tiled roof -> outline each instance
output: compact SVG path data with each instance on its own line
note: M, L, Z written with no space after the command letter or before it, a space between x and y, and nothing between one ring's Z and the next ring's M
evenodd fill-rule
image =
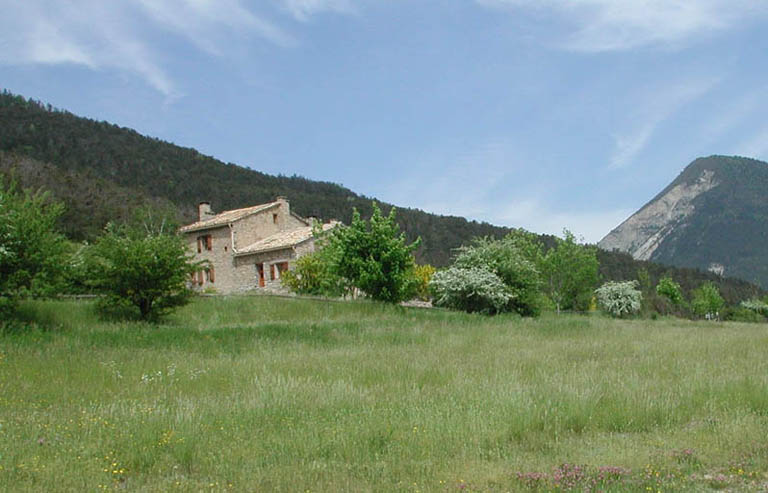
M270 202L272 203L263 204L235 210L225 211L215 215L207 219L190 224L180 228L179 232L188 232L206 229L223 226L249 215L277 206L279 202Z
M280 232L258 241L244 248L238 250L236 255L252 254L283 249L297 245L312 238L313 234L313 227L302 227L295 230ZM340 224L337 220L322 225L322 230L326 231Z

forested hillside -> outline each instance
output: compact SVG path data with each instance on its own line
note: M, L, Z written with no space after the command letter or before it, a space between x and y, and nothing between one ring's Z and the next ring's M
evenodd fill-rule
M209 200L217 211L241 207L270 201L280 194L289 197L293 210L302 215L349 222L353 206L365 217L370 217L372 199L357 194L338 184L310 180L297 176L273 176L203 155L196 151L142 135L133 130L76 116L66 111L4 91L0 96L0 173L15 176L22 186L47 189L68 207L60 225L70 238L80 240L95 237L109 219L126 219L137 205L147 205L175 211L181 222L192 221L196 215L196 203ZM441 267L449 263L453 250L477 236L503 237L510 229L453 216L441 216L415 209L399 208L397 214L398 222L410 240L420 236L423 241L416 253L417 261ZM692 270L670 269L649 263L646 269L656 278L662 271L692 286L706 279L715 278L728 301L748 298L757 288L745 282L725 280L712 275ZM605 279L632 279L644 264L634 261L630 256L611 252L600 252L601 273ZM392 204L381 203L387 211Z

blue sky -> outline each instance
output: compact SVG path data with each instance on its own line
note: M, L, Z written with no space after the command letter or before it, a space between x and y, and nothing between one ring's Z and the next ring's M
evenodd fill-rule
M768 2L739 0L167 0L76 1L0 0L0 87L94 119L105 120L257 170L341 183L357 192L392 203L546 233L560 233L565 226L593 243L659 192L694 158L712 154L733 154L768 159Z

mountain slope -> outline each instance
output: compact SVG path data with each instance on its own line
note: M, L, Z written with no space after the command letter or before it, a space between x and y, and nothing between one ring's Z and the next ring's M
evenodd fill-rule
M635 258L684 267L707 269L724 275L738 277L768 288L768 163L743 157L711 156L694 160L677 178L652 200L611 232L597 244L603 249L627 252Z

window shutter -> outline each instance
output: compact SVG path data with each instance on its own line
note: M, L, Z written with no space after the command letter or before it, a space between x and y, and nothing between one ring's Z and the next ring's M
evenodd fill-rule
M212 266L210 267L209 278L211 283L214 283L215 281L214 271L214 267Z
M207 235L206 238L206 249L208 250L212 250L212 235Z
M203 271L198 271L198 285L202 286L204 281L204 275Z
M202 249L202 246L201 237L198 237L197 240L197 252L200 253L201 253Z

